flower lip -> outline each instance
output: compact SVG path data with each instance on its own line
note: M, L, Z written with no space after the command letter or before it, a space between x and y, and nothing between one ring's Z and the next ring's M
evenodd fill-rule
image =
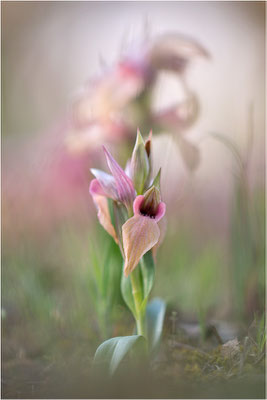
M150 208L146 209L145 210L142 206L144 202L145 198L143 195L138 195L134 201L133 205L134 215L139 215L153 219L157 222L165 215L166 206L164 202L160 202L157 207L156 212L152 211L151 210Z

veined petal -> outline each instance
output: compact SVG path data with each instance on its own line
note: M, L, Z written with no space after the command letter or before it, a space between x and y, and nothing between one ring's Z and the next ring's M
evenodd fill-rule
M124 171L119 165L106 148L103 146L108 165L113 176L115 180L117 189L118 199L122 202L128 205L132 203L135 197L135 191L132 180L128 177Z
M89 191L93 198L95 195L106 196L105 192L102 187L98 179L94 179L90 182Z
M108 207L108 203L103 191L102 187L97 179L93 179L90 184L89 191L92 196L92 197L97 209L97 215L100 223L104 228L114 239L117 244L119 242L118 241L116 233L113 225L112 224L110 216Z
M103 194L101 195L108 197L109 197L115 200L118 200L118 196L115 179L112 175L108 174L103 171L96 169L92 168L90 171L97 179L102 189ZM92 186L96 187L96 183Z
M158 242L160 235L160 231L158 226L155 220L148 217L143 216L139 215L135 215L135 216L126 221L126 223L122 227L122 234L125 259L124 272L125 276L128 276L138 264L142 256L154 246Z

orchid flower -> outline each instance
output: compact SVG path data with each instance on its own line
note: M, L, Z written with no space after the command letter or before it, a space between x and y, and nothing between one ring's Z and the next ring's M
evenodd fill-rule
M196 120L198 116L199 102L194 92L190 89L186 79L186 74L191 63L198 58L209 58L208 52L194 39L173 33L165 34L132 45L111 68L105 67L99 77L90 80L73 104L72 125L68 133L66 144L69 150L78 153L91 151L103 143L127 141L131 141L135 133L136 126L151 126L155 133L167 132L175 135L181 155L187 167L191 170L195 169L199 162L199 155L198 148L183 135ZM157 111L153 109L152 94L154 93L162 70L174 74L181 83L184 94L182 102L178 100L169 106Z
M189 64L194 58L199 57L203 57L208 58L209 54L206 49L195 40L191 38L173 33L171 34L165 34L158 37L153 41L151 43L149 47L148 54L149 59L154 68L160 70L165 70L175 72L179 74L184 74Z
M122 233L125 256L125 262L124 271L125 277L129 275L137 265L141 257L158 243L160 236L160 230L157 223L164 216L166 207L164 203L157 199L156 189L153 185L145 194L137 196L133 204L134 212L134 216L126 221L122 228Z
M112 175L96 169L90 169L96 179L92 180L89 191L92 196L98 211L98 215L99 221L104 228L114 239L120 246L124 259L124 273L126 277L135 269L143 255L151 249L159 242L160 236L160 230L158 223L165 213L166 206L161 200L159 181L160 179L160 170L153 182L149 181L151 165L150 155L151 143L151 134L145 144L139 131L138 131L135 145L131 159L128 163L125 172L118 164L107 149L104 146L104 151L108 166ZM112 200L115 219L115 225L113 225L112 218L108 203L108 199Z

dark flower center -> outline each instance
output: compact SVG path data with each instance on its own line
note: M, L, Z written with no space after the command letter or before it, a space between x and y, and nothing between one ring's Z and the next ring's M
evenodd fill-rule
M141 206L140 211L141 215L149 217L153 219L156 217L156 213L157 209L156 211L153 207L145 207Z

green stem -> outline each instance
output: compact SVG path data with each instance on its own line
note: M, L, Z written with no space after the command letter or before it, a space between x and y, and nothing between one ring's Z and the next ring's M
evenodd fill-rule
M132 292L134 298L136 313L135 319L136 319L137 330L137 334L145 337L146 336L145 327L145 323L144 314L141 309L142 302L143 300L143 296L141 284L139 274L139 267L138 267L129 275L131 276Z

